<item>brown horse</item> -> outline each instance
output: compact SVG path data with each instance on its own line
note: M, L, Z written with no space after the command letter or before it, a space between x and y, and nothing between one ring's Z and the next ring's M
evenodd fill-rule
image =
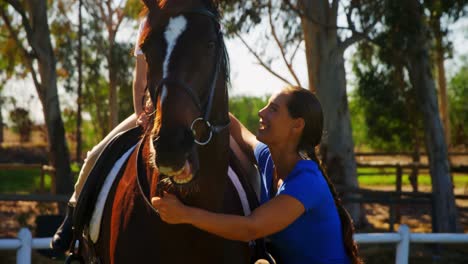
M111 189L104 209L99 238L92 251L101 263L221 263L250 263L255 252L248 243L226 240L188 225L170 225L163 222L148 200L152 197L167 192L175 193L184 203L216 212L243 214L243 207L234 186L226 175L231 157L229 147L229 126L227 87L229 76L228 59L220 29L217 7L212 1L195 0L175 1L165 1L145 0L149 12L147 19L148 25L142 49L145 54L148 66L147 82L151 100L156 109L153 113L140 141L130 155Z

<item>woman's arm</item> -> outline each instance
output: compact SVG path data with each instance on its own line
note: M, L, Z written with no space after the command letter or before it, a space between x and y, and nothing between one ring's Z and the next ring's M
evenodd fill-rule
M147 66L144 55L136 55L136 61L134 74L133 89L133 101L134 109L136 116L140 116L143 111L143 98L146 85Z
M301 202L289 195L279 195L256 209L248 216L243 216L213 213L202 209L187 206L183 204L173 194L165 194L164 198L156 197L152 199L153 206L158 209L162 220L172 224L190 224L198 228L208 232L230 240L249 241L275 233L285 228L297 219L305 210Z
M258 142L255 135L250 132L235 116L229 113L230 121L231 121L230 128L230 134L240 147L244 153L246 153L251 161L255 163L254 150Z

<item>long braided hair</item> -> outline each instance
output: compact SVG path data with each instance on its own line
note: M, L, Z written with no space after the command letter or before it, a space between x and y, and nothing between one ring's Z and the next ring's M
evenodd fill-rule
M327 183L334 200L340 219L343 239L346 252L353 264L359 264L364 263L358 254L358 249L357 245L353 239L354 227L352 219L342 203L333 184L327 175L320 161L317 157L316 148L321 141L323 128L323 113L320 103L314 94L308 90L300 87L292 86L284 89L283 91L290 96L287 104L288 112L292 118L303 118L305 122L304 129L298 147L298 151L317 163L321 172Z

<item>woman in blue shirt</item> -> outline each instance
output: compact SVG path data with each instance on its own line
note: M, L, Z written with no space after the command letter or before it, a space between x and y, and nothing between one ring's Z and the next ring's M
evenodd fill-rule
M163 220L171 224L182 223L191 224L203 230L231 240L249 241L262 237L269 236L277 258L280 263L302 264L307 263L361 263L356 246L352 238L354 230L351 219L341 203L332 184L321 167L315 152L316 146L320 143L323 129L323 114L321 106L316 97L308 90L296 87L288 87L270 98L268 105L259 111L260 122L258 133L256 137L245 128L236 118L231 115L231 135L248 155L257 162L261 177L261 205L248 216L240 216L214 213L182 204L174 195L168 194L163 198L157 197L152 198L153 205L158 209Z

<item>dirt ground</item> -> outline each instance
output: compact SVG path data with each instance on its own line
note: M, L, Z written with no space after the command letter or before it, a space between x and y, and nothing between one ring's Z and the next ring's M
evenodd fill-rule
M30 202L0 202L0 238L7 238L16 237L20 227L29 227L33 232L33 237L37 237L34 233L36 226L35 222L37 215L52 215L58 213L57 206L53 204ZM410 263L468 263L468 248L466 244L437 247L432 245L416 244L418 245L411 245L410 255ZM431 232L430 206L400 206L401 219L401 223L409 226L412 232ZM382 232L388 232L389 228L389 207L377 204L365 204L364 208L367 218L369 224L357 230L358 233ZM377 263L381 264L394 263L395 255L395 244L382 244L380 245L360 245L360 251L366 263ZM458 202L460 219L464 232L468 234L468 201ZM33 257L33 263L42 264L63 263L63 259L53 260L34 252ZM0 251L0 263L15 263L15 251ZM379 188L385 190L391 190L392 186L384 187ZM464 189L458 189L456 193L463 193ZM398 230L398 223L394 228Z

